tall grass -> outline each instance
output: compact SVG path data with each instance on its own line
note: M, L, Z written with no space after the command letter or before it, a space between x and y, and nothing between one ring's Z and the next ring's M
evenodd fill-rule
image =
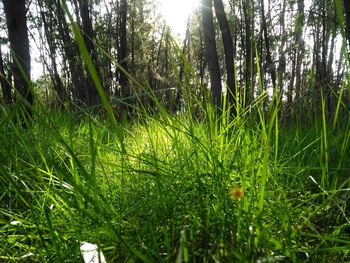
M0 117L0 205L0 260L11 262L30 260L41 262L82 262L79 246L81 242L90 242L98 245L109 262L333 262L345 262L350 260L349 229L350 225L348 204L350 197L349 167L350 155L349 149L350 129L349 112L340 120L340 112L348 111L340 94L333 120L327 120L324 99L321 105L321 116L307 126L297 125L282 126L279 119L281 102L275 94L266 114L264 107L266 93L262 93L253 103L249 110L237 105L238 117L231 119L229 106L225 105L220 118L210 103L192 96L186 103L187 110L177 115L169 113L153 94L149 93L161 114L155 116L147 113L147 109L139 108L140 117L132 122L116 121L96 75L94 80L108 113L108 120L86 111L80 116L65 112L49 113L39 104L34 110L34 120L30 128L24 129L12 122L11 111L2 107ZM92 76L94 71L78 28L74 27L77 42ZM190 65L186 61L185 72L189 77L196 78ZM202 110L201 118L193 117L193 108ZM185 81L180 88L184 90L192 89Z
M87 114L77 119L71 114L63 112L52 114L36 109L32 127L25 130L12 123L7 110L2 108L1 121L1 221L1 259L11 262L19 260L21 256L33 253L31 258L42 262L81 262L79 244L83 241L95 243L102 249L108 261L178 262L245 261L274 262L282 260L295 262L344 261L349 260L349 179L349 121L338 128L329 126L324 118L308 127L282 127L278 121L278 107L272 108L268 117L260 111L261 107L257 102L256 111L261 118L246 114L231 121L225 113L218 119L208 116L199 121L186 113L175 116L163 110L160 117L145 116L131 123L118 123L117 127L99 117ZM123 133L123 143L119 139L119 133ZM209 107L207 114L214 114Z

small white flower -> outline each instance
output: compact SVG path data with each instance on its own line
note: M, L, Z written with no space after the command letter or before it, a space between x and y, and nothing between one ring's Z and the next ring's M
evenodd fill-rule
M84 263L106 263L105 257L104 256L102 252L101 252L96 244L94 244L86 242L81 242L80 247L81 253L83 257L84 261Z
M22 222L18 221L11 221L10 224L13 225L22 225Z

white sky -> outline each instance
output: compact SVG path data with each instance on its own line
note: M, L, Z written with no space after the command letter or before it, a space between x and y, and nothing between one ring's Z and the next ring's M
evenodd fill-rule
M185 36L187 19L191 14L199 5L200 0L159 0L159 12L163 15L166 22L171 27L174 34L178 34L181 37Z

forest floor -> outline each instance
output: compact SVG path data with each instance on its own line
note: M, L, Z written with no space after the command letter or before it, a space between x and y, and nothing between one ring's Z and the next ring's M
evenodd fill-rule
M282 125L273 113L269 119L258 113L259 118L240 117L230 121L225 120L215 121L209 116L195 119L190 116L175 116L167 113L157 117L148 116L132 122L122 122L115 126L103 118L87 114L59 113L51 114L38 110L30 127L24 130L13 123L11 115L3 109L0 119L0 262L82 262L80 247L82 241L98 245L108 262L338 262L350 262L350 145L350 125L349 116L328 122L322 117L306 124Z

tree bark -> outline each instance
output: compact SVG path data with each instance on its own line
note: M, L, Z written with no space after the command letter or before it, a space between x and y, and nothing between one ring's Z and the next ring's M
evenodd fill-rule
M101 75L99 72L99 65L96 51L94 43L94 33L92 25L92 22L90 14L90 5L88 0L78 0L79 8L83 32L83 38L87 49L89 53L94 64L95 69L101 81ZM94 85L93 81L89 72L87 68L86 71L87 76L86 83L86 95L87 97L85 102L89 105L97 104L99 100L99 96L97 90Z
M18 93L14 94L17 101L19 96L23 99L23 103L20 103L25 114L24 115L26 119L30 118L32 115L33 95L30 86L30 75L31 71L29 43L27 28L27 24L25 0L2 0L3 2L7 25L13 63L14 88ZM21 125L25 125L24 121Z
M224 48L224 52L226 68L227 78L227 84L228 90L227 92L228 96L228 100L231 106L231 113L236 116L236 94L237 94L235 86L235 75L236 77L234 62L234 50L232 37L231 32L227 18L225 13L224 6L222 0L213 0L214 2L215 11L218 21L222 37L223 44Z
M202 0L202 9L201 7L202 15L202 25L204 33L204 39L205 51L208 64L210 78L212 99L214 104L220 112L221 106L221 98L222 88L221 81L219 64L216 45L215 32L213 21L212 4L212 0Z
M350 52L350 1L348 0L343 0L344 10L346 21L346 35L348 43L348 52Z

